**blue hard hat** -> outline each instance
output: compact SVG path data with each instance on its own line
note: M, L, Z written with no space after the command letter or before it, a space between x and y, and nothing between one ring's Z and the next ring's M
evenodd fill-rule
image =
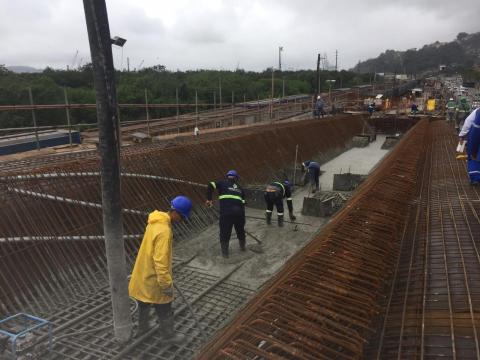
M188 220L190 215L190 212L192 207L192 203L190 199L188 197L180 195L180 196L175 197L171 202L171 207L176 211L183 217Z
M287 186L291 185L289 184L291 183L287 180L284 180L283 184Z
M226 175L228 177L234 177L238 178L239 177L237 172L234 170L229 170Z

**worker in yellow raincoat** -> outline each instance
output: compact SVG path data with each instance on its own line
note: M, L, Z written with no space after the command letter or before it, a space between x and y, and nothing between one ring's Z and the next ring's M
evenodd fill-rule
M163 339L175 341L181 336L174 333L174 321L172 308L173 296L172 259L172 244L173 238L172 223L177 223L189 218L192 205L191 200L184 196L177 196L171 202L171 208L168 212L154 211L149 214L147 227L138 253L129 284L129 295L138 301L138 324L137 337L149 330L149 312L152 305L155 309Z

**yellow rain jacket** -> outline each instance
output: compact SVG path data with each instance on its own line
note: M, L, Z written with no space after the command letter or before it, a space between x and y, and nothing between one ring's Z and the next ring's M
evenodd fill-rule
M138 300L147 303L161 304L168 303L173 301L173 296L164 295L163 290L173 287L172 270L172 246L173 236L170 217L167 213L156 210L149 214L148 223L136 260L129 284L129 295Z

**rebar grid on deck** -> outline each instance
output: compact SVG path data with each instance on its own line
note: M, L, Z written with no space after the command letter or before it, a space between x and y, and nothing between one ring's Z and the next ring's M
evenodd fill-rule
M381 310L381 303L397 259L402 232L415 197L418 178L417 170L424 161L424 141L430 124L425 119L405 136L389 156L359 190L359 192L333 220L327 228L303 250L293 258L271 284L269 288L261 292L226 330L210 343L197 358L202 359L239 359L250 358L273 359L281 358L294 359L361 359L367 340L375 334L375 320Z
M174 275L177 283L181 285L185 296L192 305L202 328L198 328L183 301L178 295L175 300L173 307L175 311L175 326L177 331L186 335L186 342L181 346L173 345L167 346L162 342L161 329L153 330L152 334L144 339L127 351L114 341L113 327L103 331L81 334L84 332L111 325L111 318L110 299L108 291L104 289L93 295L88 299L78 302L73 306L53 316L51 320L58 327L70 322L70 326L64 327L55 333L52 359L103 359L120 358L125 359L134 358L157 359L190 359L204 342L205 336L209 336L219 329L225 322L252 294L252 290L246 288L235 282L206 273L202 270L188 266L180 265L175 268ZM77 332L81 332L73 337L67 335ZM88 316L83 316L89 311Z
M423 185L418 201L418 209L407 227L399 265L388 304L382 332L377 340L367 351L367 356L374 356L378 359L480 359L479 347L480 275L480 202L479 189L468 184L465 163L455 159L455 148L457 139L452 129L442 122L431 123L431 142L428 148L427 159L423 172Z

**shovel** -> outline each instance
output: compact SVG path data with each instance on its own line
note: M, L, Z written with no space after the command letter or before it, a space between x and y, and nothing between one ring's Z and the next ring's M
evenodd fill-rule
M257 243L257 244L250 245L248 246L249 250L250 250L256 253L264 253L263 245L261 240L260 240L255 236L249 232L248 233L245 229L246 236L247 235L254 239Z
M264 250L262 245L262 241L260 240L255 236L249 232L245 230L245 234L249 236L254 239L257 243L257 244L250 245L249 244L248 249L256 253L264 253ZM218 210L214 207L212 207L216 215L217 219L218 219L220 215Z

